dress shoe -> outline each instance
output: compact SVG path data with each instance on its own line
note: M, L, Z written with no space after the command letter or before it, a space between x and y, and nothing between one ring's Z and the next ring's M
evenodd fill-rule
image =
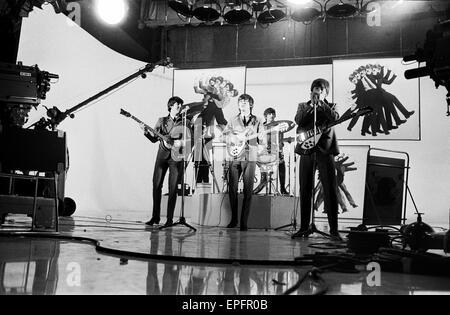
M227 228L236 228L238 224L237 221L231 221L227 226Z
M331 240L337 242L343 242L343 240L339 233L340 232L334 231L330 233L331 237Z
M240 227L240 231L248 231L248 227L244 225L241 225Z
M405 115L405 119L406 117L407 119L415 113L415 111L411 111L409 112Z
M164 227L168 227L173 225L173 220L171 219L167 219L166 224L165 222Z
M144 224L152 226L156 224L156 225L159 224L160 220L160 218L154 217L152 217L151 220L150 220Z
M281 189L283 190L280 190L280 194L283 195L289 195L289 193L285 190Z
M400 120L397 122L397 126L401 125L402 124L406 123L406 120Z
M309 236L309 232L308 229L301 229L295 233L291 236L292 239L297 238L303 238L303 237L305 238Z

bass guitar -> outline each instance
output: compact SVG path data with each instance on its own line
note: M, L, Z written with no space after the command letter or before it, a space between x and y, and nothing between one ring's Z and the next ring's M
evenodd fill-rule
M121 109L120 114L124 116L132 119L145 127L145 129L153 133L161 142L164 148L168 150L176 149L180 149L184 146L183 143L182 138L183 134L179 133L176 137L171 135L170 136L164 135L163 135L151 127L146 124L136 117L123 109Z

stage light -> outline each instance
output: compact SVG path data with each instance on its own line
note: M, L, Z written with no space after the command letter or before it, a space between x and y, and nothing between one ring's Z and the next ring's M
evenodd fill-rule
M280 9L269 9L265 11L264 11L260 14L259 14L257 18L258 22L264 24L268 24L277 22L286 17L286 13Z
M308 0L308 4L304 4L299 6L296 6L291 12L291 18L295 21L305 23L309 23L313 21L322 16L323 12L323 8L321 4L318 2L314 0L317 5L313 5L315 4L311 1ZM320 9L316 7L319 5Z
M234 1L227 1L223 16L224 19L227 23L236 25L244 23L250 20L252 16L252 11L250 5L239 0Z
M343 3L342 0L339 0L339 3L331 7L327 10L326 8L327 4L332 0L328 0L325 4L325 8L327 15L327 16L335 18L346 18L354 16L358 11L356 7L352 5L347 3Z
M221 15L221 8L217 0L199 0L194 4L193 15L199 20L206 22L211 22L217 20Z
M269 5L268 2L268 0L253 0L255 1L251 1L251 4L253 11L258 12L263 11L265 7Z
M104 22L108 24L113 25L118 24L123 21L127 8L124 0L97 0L97 13Z
M168 3L169 7L176 12L181 15L188 18L193 16L192 10L192 6L188 0L169 0Z

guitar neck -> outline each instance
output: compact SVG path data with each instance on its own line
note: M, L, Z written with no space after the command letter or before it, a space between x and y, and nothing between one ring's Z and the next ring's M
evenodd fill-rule
M168 138L155 130L146 124L136 117L132 115L129 117L131 118L140 124L142 124L146 127L145 128L149 130L153 133L159 138L166 141L168 140Z
M316 127L316 134L319 134L323 132L327 129L340 124L343 122L358 116L362 116L368 113L372 112L372 110L368 108L364 108L347 116L344 116L337 120L324 126L320 126ZM313 128L307 131L307 137L311 137L314 136L314 128Z
M372 110L368 108L364 108L347 116L344 116L337 120L331 123L326 125L323 129L327 129L339 124L340 124L343 122L358 116L362 116L372 112Z
M246 137L247 142L248 141L259 137L260 136L266 135L266 134L274 132L278 132L278 130L272 129L267 129L267 130L257 133L251 135Z

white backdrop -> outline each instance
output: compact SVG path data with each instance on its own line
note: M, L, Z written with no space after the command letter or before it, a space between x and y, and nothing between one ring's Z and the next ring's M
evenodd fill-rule
M153 144L144 137L137 124L118 113L122 107L154 126L156 118L167 113L166 104L171 92L173 70L158 68L145 79L139 78L111 95L79 112L74 120L66 119L59 128L67 132L70 159L70 167L66 184L66 195L75 199L78 207L76 214L108 213L112 211L126 211L135 210L146 211L145 216L149 215L151 204L151 182L154 160L157 144ZM142 68L145 64L114 52L96 40L63 15L55 15L51 6L44 6L45 10L34 10L28 19L24 19L18 59L26 65L38 64L40 69L59 74L60 78L58 84L53 84L43 104L47 106L56 106L63 110L74 106ZM42 117L46 112L42 105L32 118Z
M121 106L151 125L155 123L158 117L166 114L166 101L172 94L173 71L158 69L146 79L138 79L115 94L80 112L74 120L67 119L60 127L68 133L71 166L67 183L67 195L73 197L78 203L77 215L91 215L95 210L107 214L119 211L127 216L129 211L136 211L142 220L149 216L151 207L151 179L158 145L149 143L135 123L119 114ZM45 6L45 11L35 10L24 20L18 59L26 65L38 64L40 68L60 75L59 83L53 85L44 104L65 109L70 108L142 67L142 63L117 54L101 44L62 15L55 15L50 6ZM420 98L423 105L421 120L422 131L421 141L340 141L340 145L369 145L386 149L409 152L411 159L409 184L420 211L425 212L424 221L448 227L449 221L450 197L448 190L450 183L450 118L445 116L445 89L435 90L433 81L425 77L421 82ZM264 109L270 106L277 110L278 118L293 120L298 102L308 100L311 81L320 76L332 81L332 65L315 66L264 68L247 68L246 92L255 98L255 114L261 117ZM415 219L412 203L408 200L408 218ZM35 117L42 117L36 112Z

